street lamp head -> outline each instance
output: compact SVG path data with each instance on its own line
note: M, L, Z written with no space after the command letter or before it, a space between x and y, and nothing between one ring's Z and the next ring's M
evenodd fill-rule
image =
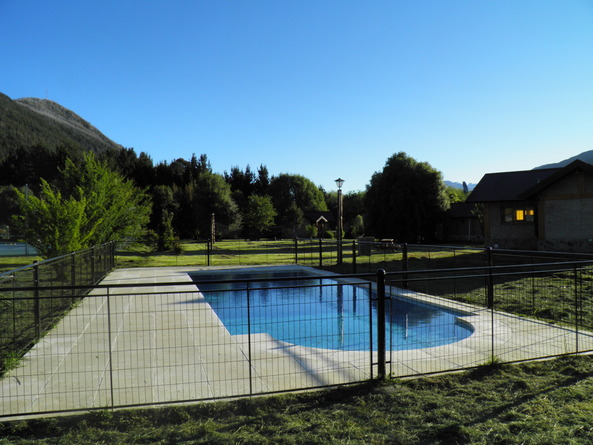
M337 184L338 189L341 189L345 181L343 179L339 178L335 180L336 186Z

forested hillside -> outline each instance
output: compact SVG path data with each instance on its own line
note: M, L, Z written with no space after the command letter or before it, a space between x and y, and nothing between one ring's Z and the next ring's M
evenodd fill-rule
M54 151L61 147L69 147L81 150L91 150L97 153L113 150L120 150L121 146L110 140L90 124L71 111L51 101L32 98L13 100L0 92L0 160L4 160L7 156L24 147L42 147L50 151Z

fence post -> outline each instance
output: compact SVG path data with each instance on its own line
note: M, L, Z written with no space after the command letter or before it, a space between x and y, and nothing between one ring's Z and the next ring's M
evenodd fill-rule
M487 309L494 309L494 285L492 265L492 247L487 247L488 271L487 294Z
M74 286L76 285L76 261L75 252L71 253L71 285ZM74 287L72 290L72 304L74 304L76 300L76 290Z
M405 272L409 271L408 270L408 247L407 243L403 243L402 248L402 270ZM403 287L404 289L408 289L408 274L404 272L403 277Z
M321 269L322 265L323 250L322 243L322 238L319 238L319 266Z
M94 245L91 249L91 284L95 284L96 283L95 278L95 247Z
M493 264L493 250L491 246L489 246L485 249L486 257L486 262L489 267L491 267Z
M111 408L114 408L115 404L114 395L113 372L113 351L111 317L112 317L110 299L110 289L108 288L106 289L107 309L107 316L108 338L108 346L109 362L110 394L111 404Z
M579 353L579 319L580 313L579 306L578 277L577 265L575 263L574 268L574 291L575 313L575 346L576 350L575 352Z
M252 367L253 369L252 360L252 355L251 344L252 340L251 335L251 311L250 290L250 286L248 281L246 282L247 306L247 326L248 330L247 335L248 333L248 353L249 375L249 396L253 395L253 382Z
M353 273L356 274L357 272L357 245L356 240L353 240L352 247L352 255L353 269Z
M15 289L16 287L16 272L12 274L12 288L13 286L11 304L12 308L13 328L12 333L13 331L13 342L17 341L16 340L16 301L15 297L16 293Z
M211 257L210 259L211 251L211 239L208 239L207 242L207 265L210 266L211 264Z
M104 244L101 248L101 253L103 260L101 275L104 277L107 275L109 268L109 250L108 246Z
M381 269L377 271L377 336L378 346L377 350L378 360L378 376L379 380L384 380L386 376L386 328L385 324L386 320L385 305L385 269Z
M295 236L294 240L294 244L295 260L295 264L298 264L298 240Z
M35 334L36 340L40 340L41 334L41 325L40 308L39 277L39 268L38 261L34 261L34 284L33 282L35 288L34 293L34 314Z

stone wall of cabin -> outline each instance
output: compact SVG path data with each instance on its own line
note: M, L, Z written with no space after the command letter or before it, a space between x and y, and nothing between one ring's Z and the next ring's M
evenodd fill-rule
M508 203L500 202L485 204L485 213L484 218L487 223L487 227L485 223L485 244L491 246L506 249L536 250L538 247L538 238L536 232L536 222L521 222L505 223L503 220L503 207L519 207L523 204L519 202ZM524 203L525 206L533 206L533 203Z
M539 209L543 216L540 226L540 235L539 248L547 250L570 251L593 252L593 176L577 170L572 174L563 178L541 192Z

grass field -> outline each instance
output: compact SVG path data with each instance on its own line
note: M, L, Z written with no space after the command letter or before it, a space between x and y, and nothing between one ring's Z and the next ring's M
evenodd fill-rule
M574 444L593 443L593 363L591 357L580 356L511 366L494 364L482 366L474 371L405 381L374 382L324 391L256 398L225 402L204 403L181 407L95 412L86 415L0 423L0 444L124 444L171 443L254 444L276 443L297 444L481 444Z

